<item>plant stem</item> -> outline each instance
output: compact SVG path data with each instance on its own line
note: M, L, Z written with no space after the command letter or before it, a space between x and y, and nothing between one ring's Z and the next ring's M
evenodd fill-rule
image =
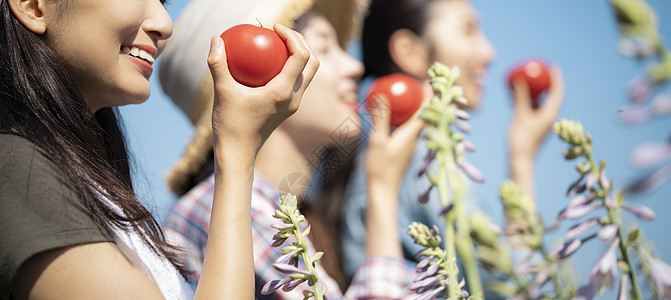
M436 157L439 167L439 179L440 181L437 185L439 192L441 203L444 207L448 206L450 203L446 184L447 174L447 156L450 154L445 151L438 151ZM448 212L445 216L445 225L444 240L446 252L445 262L449 262L449 258L456 257L456 244L454 224L450 218L452 212ZM460 291L458 287L458 279L455 272L448 272L448 277L449 281L448 288L448 297L451 298L460 294Z
M557 266L556 264L549 256L543 245L541 245L538 250L543 256L546 262L548 263L549 267L550 275L553 280L554 287L557 294L557 299L567 299L563 294L563 289L560 282L559 281L559 276L557 270Z
M297 244L302 248L301 255L307 271L313 275L308 279L309 284L313 290L315 300L323 300L323 296L320 290L319 290L317 273L316 273L307 251L307 245L305 240L303 236L297 219L291 218L292 223L294 227L293 229L293 233L297 240Z
M458 176L455 168L450 168L448 172L449 181L453 189L453 195L454 199L453 204L453 211L456 215L456 223L457 223L459 243L463 243L463 247L457 247L457 250L461 250L459 254L463 262L465 269L465 275L467 279L468 288L472 295L482 295L482 285L479 274L478 266L473 253L474 246L470 234L470 225L468 221L463 201L463 197L464 191L462 181Z
M642 293L638 284L635 273L630 260L628 254L622 234L621 228L622 227L618 226L617 234L619 239L619 248L622 260L630 267L627 273L631 283L633 292L632 295L633 300L642 300L643 298ZM608 214L609 222L612 224L622 225L617 223L613 210L604 204L605 209L606 208ZM588 160L593 170L599 171L596 164L592 157L590 152L585 155ZM606 201L602 199L602 201Z

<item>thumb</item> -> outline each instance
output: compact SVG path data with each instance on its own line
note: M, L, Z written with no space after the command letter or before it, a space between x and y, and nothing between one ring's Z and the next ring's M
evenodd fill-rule
M531 97L527 83L522 79L518 79L513 82L513 97L514 107L516 111L523 112L528 112L533 110L531 103Z
M225 47L223 40L218 36L213 36L211 39L210 49L207 62L215 85L220 82L229 78L232 77L228 68Z

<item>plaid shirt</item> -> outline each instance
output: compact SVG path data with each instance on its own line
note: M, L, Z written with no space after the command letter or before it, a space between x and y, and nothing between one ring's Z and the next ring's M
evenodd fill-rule
M187 268L193 272L188 282L195 288L199 279L208 235L214 188L214 177L210 176L181 198L166 218L164 226L166 238L173 244L183 248ZM268 281L286 277L271 265L281 256L279 248L271 247L272 237L277 231L270 226L277 221L272 216L279 207L279 191L259 173L255 172L252 195L252 225L253 245L256 280L256 299L303 299L302 290L311 289L305 282L289 293L279 290L269 296L260 295L260 289ZM399 299L411 296L407 288L415 275L414 264L401 259L374 257L368 259L359 266L350 286L344 295L335 281L328 276L319 263L316 267L319 278L327 287L327 298L331 300L338 299ZM310 256L314 255L314 249L308 238Z

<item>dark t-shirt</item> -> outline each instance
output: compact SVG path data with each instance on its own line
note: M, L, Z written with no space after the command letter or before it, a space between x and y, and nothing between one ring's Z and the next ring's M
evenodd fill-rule
M103 228L97 226L88 210L82 203L78 194L63 172L49 159L46 152L25 139L12 135L0 134L0 275L0 299L9 299L13 281L21 264L34 255L41 252L62 247L94 242L113 241L111 235Z

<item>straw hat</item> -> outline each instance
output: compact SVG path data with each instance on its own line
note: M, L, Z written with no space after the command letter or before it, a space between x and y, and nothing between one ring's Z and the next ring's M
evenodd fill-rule
M325 16L333 25L338 35L339 43L344 47L348 41L359 34L360 24L367 0L192 0L183 10L174 27L173 33L159 62L159 78L164 91L189 119L195 127L195 132L188 144L183 155L176 163L166 178L167 184L172 191L180 195L187 192L188 179L195 174L203 167L212 148L212 134L211 121L213 94L213 86L207 63L210 38L220 34L228 28L241 23L258 24L271 28L276 23L293 28L296 19L311 9Z

